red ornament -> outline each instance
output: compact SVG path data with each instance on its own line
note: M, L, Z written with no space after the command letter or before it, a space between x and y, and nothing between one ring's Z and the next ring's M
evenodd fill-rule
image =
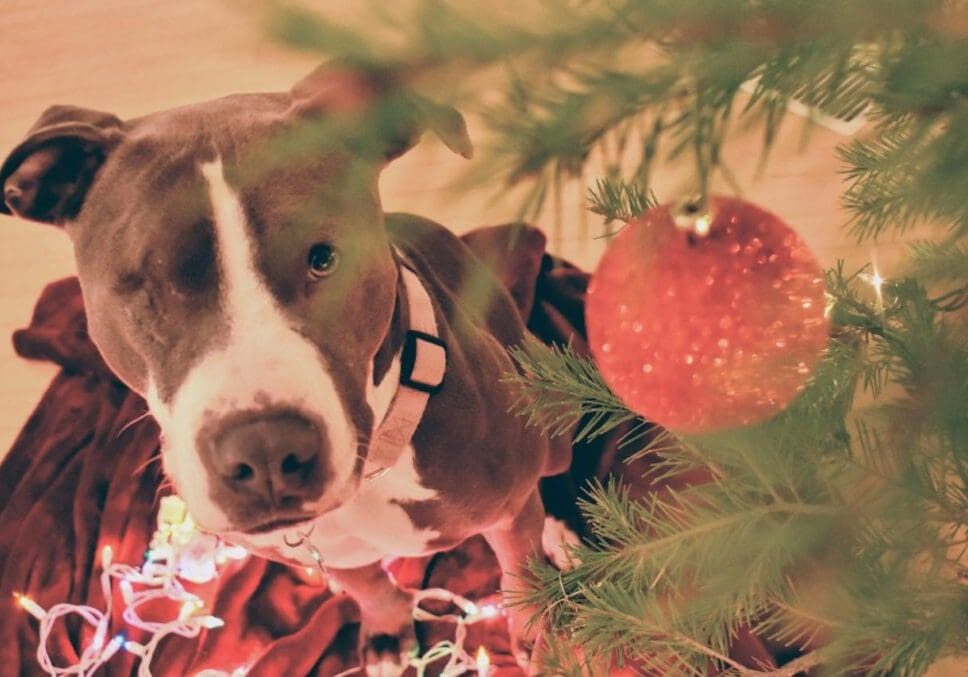
M600 261L588 291L587 322L591 348L607 385L633 410L672 431L695 434L737 427L765 420L784 408L803 389L828 343L823 271L802 239L776 216L738 198L712 197L707 216L678 223L670 206L658 206L632 221L612 242Z

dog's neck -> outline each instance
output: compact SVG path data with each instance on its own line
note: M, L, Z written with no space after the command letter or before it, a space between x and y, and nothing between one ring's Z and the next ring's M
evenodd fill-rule
M406 289L402 271L403 263L395 248L391 250L397 269L397 278L394 308L387 333L376 353L373 362L372 385L376 387L380 386L390 370L394 360L400 356L409 326L409 307Z
M430 396L437 391L442 384L446 368L446 348L440 339L433 306L428 293L419 279L398 253L394 251L398 274L396 299L388 333L374 357L373 378L374 390L383 392L382 403L374 412L374 432L370 441L370 448L363 466L363 477L373 480L397 461L404 448L408 446L421 420Z

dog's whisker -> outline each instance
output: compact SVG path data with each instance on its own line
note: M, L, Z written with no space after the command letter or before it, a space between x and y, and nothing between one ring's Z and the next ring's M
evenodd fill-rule
M137 475L144 471L151 464L156 461L160 461L162 457L160 450L159 452L152 455L141 464L135 469L134 474Z
M146 411L141 415L135 418L124 425L118 432L115 437L115 439L119 438L123 433L131 427L140 422L151 416L150 411Z

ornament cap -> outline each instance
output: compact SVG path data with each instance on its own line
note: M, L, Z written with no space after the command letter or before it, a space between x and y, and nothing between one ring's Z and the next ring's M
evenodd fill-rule
M686 231L698 237L704 237L709 234L713 218L711 212L708 200L698 193L681 200L673 205L672 214L674 223L677 229Z

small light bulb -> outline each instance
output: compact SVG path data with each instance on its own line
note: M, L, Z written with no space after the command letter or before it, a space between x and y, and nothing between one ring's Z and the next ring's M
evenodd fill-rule
M204 616L199 621L202 626L208 629L215 629L224 626L224 621L218 617L212 616Z
M489 674L490 662L490 658L486 650L482 644L478 649L475 659L478 677L487 677Z
M187 619L193 615L203 607L203 603L200 599L194 598L196 599L190 599L183 603L179 615L179 619L183 620Z
M883 285L885 280L880 275L876 268L871 276L870 281L874 289L878 307L883 307Z
M133 587L131 581L127 578L122 578L119 584L119 588L121 592L122 598L127 606L130 606L134 597Z
M487 618L493 618L499 615L500 611L499 606L492 604L485 604L481 609L481 613L482 617Z
M876 306L878 310L882 310L884 306L883 301L883 286L886 280L879 274L876 252L872 254L871 268L872 272L868 275L862 275L862 278L869 282L874 289L876 301Z
M102 550L101 557L102 568L107 569L111 565L113 558L113 548L109 545L105 545Z
M124 646L125 650L134 655L141 656L143 657L145 653L145 647L144 645L132 640L128 640L124 642Z
M101 660L106 661L112 657L116 653L126 644L126 638L122 633L114 636L107 646L102 656Z
M30 598L29 596L18 593L13 593L18 604L25 610L37 619L42 621L46 616L46 611Z

